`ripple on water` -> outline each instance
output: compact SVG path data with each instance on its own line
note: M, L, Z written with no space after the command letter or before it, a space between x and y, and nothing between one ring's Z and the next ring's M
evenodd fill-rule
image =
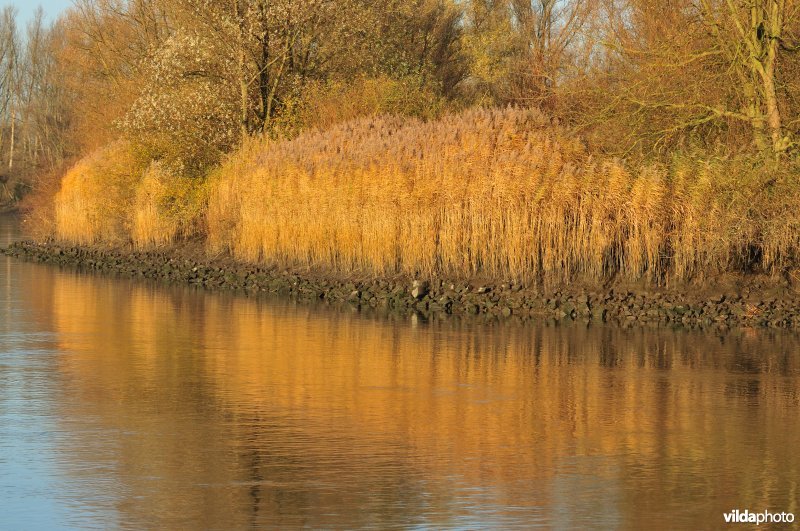
M479 325L456 320L409 324L336 311L87 276L0 258L0 528L113 528L376 527L381 528L652 527L653 522L669 522L670 527L717 528L731 508L792 510L800 467L795 441L800 440L800 339L794 335L744 330L724 334L570 326Z

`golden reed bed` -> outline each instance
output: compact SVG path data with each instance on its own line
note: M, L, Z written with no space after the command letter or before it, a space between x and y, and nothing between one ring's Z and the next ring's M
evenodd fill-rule
M589 152L583 144L534 110L474 110L428 122L388 117L362 119L286 141L249 140L204 182L187 180L137 156L135 146L120 141L83 160L68 173L55 200L54 233L61 239L79 244L131 241L140 248L168 244L191 230L203 232L210 252L227 251L245 262L306 264L327 267L346 273L475 276L531 281L557 282L577 278L601 280L613 276L656 281L683 280L728 272L790 273L796 267L800 230L800 200L796 173L784 166L768 172L744 159L695 160L685 156L667 164L633 165Z

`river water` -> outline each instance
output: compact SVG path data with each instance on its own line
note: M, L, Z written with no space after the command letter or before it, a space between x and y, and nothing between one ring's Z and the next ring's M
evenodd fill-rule
M800 511L800 338L792 334L746 330L720 334L592 326L544 326L379 318L344 311L95 276L0 257L0 529L158 529L319 528L531 528L721 528L727 511ZM14 223L0 217L0 246L18 237Z

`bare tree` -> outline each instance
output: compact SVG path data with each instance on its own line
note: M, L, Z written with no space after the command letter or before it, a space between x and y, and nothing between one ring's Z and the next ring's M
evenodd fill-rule
M710 0L701 0L700 5L702 15L714 38L714 42L710 44L709 49L718 51L725 62L736 71L740 81L740 90L748 103L744 116L734 114L733 116L749 121L753 129L755 143L763 149L767 144L765 136L769 135L772 151L776 154L784 153L792 144L791 135L784 129L779 102L777 71L781 53L787 49L785 29L787 22L793 22L799 13L796 7L789 9L786 0L727 0L723 3Z
M19 91L21 84L19 36L16 21L17 12L12 5L3 9L0 19L0 99L0 108L3 118L3 130L0 139L0 145L7 149L7 167L9 172L13 169L16 138L17 113L19 102Z
M624 116L630 128L630 140L621 144L649 144L666 147L681 139L694 138L735 143L740 130L747 129L752 143L758 150L768 151L779 157L794 145L793 132L787 128L786 113L796 117L797 110L785 72L791 68L796 47L786 28L797 26L800 12L794 2L783 0L674 0L668 3L652 0L606 0L609 53L601 68L595 72L598 89L609 95L595 118L596 124Z
M592 0L512 0L511 5L520 51L520 60L515 72L520 100L530 99L539 100L553 93L560 81L580 71L586 66L582 60L588 55L595 44L587 30L597 12L597 3Z

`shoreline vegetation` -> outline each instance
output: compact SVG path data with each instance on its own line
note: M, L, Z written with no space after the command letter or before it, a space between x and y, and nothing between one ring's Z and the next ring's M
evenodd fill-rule
M50 24L40 11L20 33L14 8L0 9L0 77L14 81L1 86L0 154L3 197L18 199L30 238L77 252L172 253L192 243L197 263L222 257L234 268L325 272L331 279L366 279L369 286L396 279L437 286L436 299L411 301L437 307L448 286L479 279L494 286L480 311L520 309L491 300L505 283L530 294L528 313L542 301L572 317L591 311L587 296L606 302L621 296L619 316L694 323L716 319L792 326L796 285L800 277L800 12L781 0L665 3L642 0L485 1L423 0L246 0L197 2L185 0L81 0ZM637 296L659 293L673 304L710 303L713 317L698 308L678 317L658 301L638 303ZM453 290L471 312L472 292Z
M22 244L10 248L9 254L39 261L219 288L288 294L302 299L335 301L408 313L433 314L479 314L484 316L668 325L720 329L738 326L800 328L800 300L795 291L798 275L800 202L794 169L785 163L766 170L745 157L704 161L682 159L631 167L618 158L595 156L538 111L509 108L500 110L475 109L429 121L396 117L365 118L286 140L249 140L202 181L171 175L161 164L142 159L132 143L120 140L80 161L66 173L52 202L48 245Z
M571 282L589 282L600 286L615 282L639 282L656 287L708 282L728 274L760 274L788 280L800 279L800 195L796 168L787 164L764 167L745 157L707 161L687 159L629 167L621 159L592 155L578 139L567 135L538 111L509 108L502 110L472 110L430 121L382 117L361 119L325 130L305 133L292 140L249 140L202 181L169 174L160 163L141 160L132 144L121 140L79 162L67 172L53 201L49 232L56 240L83 245L131 245L139 250L162 247L187 238L203 239L210 254L227 253L242 262L264 265L281 264L327 268L338 273L423 278L496 278L544 288Z

